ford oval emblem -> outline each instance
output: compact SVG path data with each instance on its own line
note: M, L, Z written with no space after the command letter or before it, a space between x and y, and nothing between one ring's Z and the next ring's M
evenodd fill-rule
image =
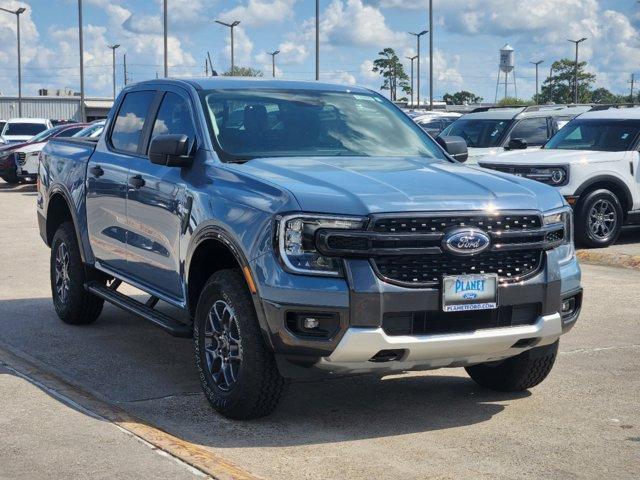
M473 255L478 254L486 250L490 245L490 237L484 232L478 229L472 228L460 228L451 231L446 234L443 241L443 249L457 255Z

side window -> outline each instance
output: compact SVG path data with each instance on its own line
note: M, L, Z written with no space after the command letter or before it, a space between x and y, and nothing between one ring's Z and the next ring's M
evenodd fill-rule
M138 91L126 94L117 116L112 130L110 139L111 143L115 149L129 153L136 154L141 138L144 125L149 108L155 97L156 91Z
M72 127L74 128L69 128L62 131L58 136L59 137L70 137L80 131L83 127Z
M518 138L526 140L527 144L531 146L542 146L548 139L548 133L547 118L531 118L529 119L525 119L521 121L515 126L510 135L510 139L514 139Z
M187 102L180 96L171 92L167 92L164 97L154 123L152 134L152 138L158 135L165 134L183 134L188 136L192 142L195 138L195 128Z

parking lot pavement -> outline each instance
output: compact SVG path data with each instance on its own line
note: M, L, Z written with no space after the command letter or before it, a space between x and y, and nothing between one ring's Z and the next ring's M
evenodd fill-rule
M582 317L572 332L563 339L557 363L549 378L529 393L499 394L480 389L459 369L389 376L381 380L367 376L291 386L283 404L272 416L258 421L232 422L213 413L202 394L193 365L191 341L175 339L144 322L107 305L101 319L91 326L73 327L60 323L52 308L48 284L48 252L37 235L33 191L0 190L3 206L0 223L0 269L4 276L0 286L0 342L37 360L53 373L136 415L150 426L156 426L211 453L224 457L258 476L281 479L464 478L637 478L640 455L640 312L637 307L640 273L634 270L588 265L584 267L585 302ZM67 414L70 408L49 397L55 417ZM0 442L18 443L17 432L2 436ZM73 459L73 444L57 454L66 459ZM82 428L82 422L67 422L69 429ZM38 426L24 420L23 432ZM48 455L33 446L32 456ZM30 393L16 390L16 399ZM24 414L39 414L37 406ZM11 456L0 464L18 461ZM0 423L8 415L0 410Z
M578 255L582 261L595 264L640 269L640 227L636 226L623 228L621 235L616 243L608 248L584 250L579 251Z

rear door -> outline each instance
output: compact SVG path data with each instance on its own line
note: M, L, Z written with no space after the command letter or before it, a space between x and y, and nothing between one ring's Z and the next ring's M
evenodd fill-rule
M192 104L188 93L179 87L167 86L159 94L159 104L149 128L149 137L144 147L144 154L131 161L127 209L130 232L128 239L129 259L128 269L131 277L177 303L184 301L184 294L181 281L182 269L180 251L180 243L184 216L188 214L188 204L183 177L186 173L186 169L153 164L147 159L148 146L152 138L161 134L183 134L188 136L194 149L200 143L197 139Z
M143 133L151 108L156 97L156 90L140 90L127 93L120 104L115 120L105 139L105 143L99 145L88 163L86 205L89 239L94 255L100 264L118 272L127 272L127 241L128 231L126 206L127 186L130 164L137 157L142 146Z

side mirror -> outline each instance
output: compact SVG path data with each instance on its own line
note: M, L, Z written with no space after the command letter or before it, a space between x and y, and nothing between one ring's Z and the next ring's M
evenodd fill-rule
M152 140L149 149L149 158L152 163L172 167L190 167L193 162L193 156L190 151L190 140L187 135L179 134L164 134L156 136Z
M451 156L455 159L461 162L465 162L468 158L468 148L466 142L462 137L456 136L440 136L436 138L436 142Z
M517 150L526 149L528 145L527 146L527 141L521 138L514 138L509 141L507 149L510 150Z

